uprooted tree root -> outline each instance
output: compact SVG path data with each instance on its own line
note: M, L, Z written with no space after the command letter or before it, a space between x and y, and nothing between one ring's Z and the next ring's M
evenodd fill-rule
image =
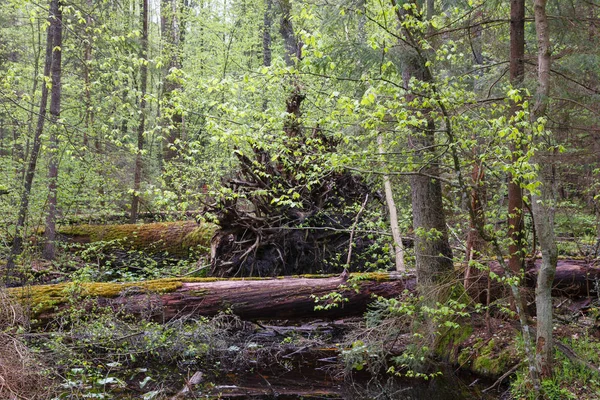
M251 157L237 151L240 167L238 175L224 184L234 195L223 199L215 209L221 229L213 239L211 247L212 274L220 276L266 276L300 274L325 272L330 273L340 272L344 266L343 257L350 245L350 232L360 205L368 197L370 202L378 197L369 195L371 191L362 179L345 171L313 171L318 160L310 161L310 146L299 146L299 156L281 161L273 161L267 151L255 148ZM354 238L354 254L358 255L372 242L364 235L356 234ZM360 261L356 256L350 269L361 270Z
M27 400L44 399L48 397L51 386L50 380L42 374L42 364L36 359L32 353L14 334L18 327L26 325L27 321L21 308L7 296L4 290L0 289L0 398L10 400L26 399Z

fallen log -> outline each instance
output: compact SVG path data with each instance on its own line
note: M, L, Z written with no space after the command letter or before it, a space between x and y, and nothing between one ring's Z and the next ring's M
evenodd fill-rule
M558 260L557 267L553 285L553 296L564 296L572 298L591 297L597 298L600 290L600 268L596 259L591 261L585 260L566 259L564 260ZM541 265L541 259L536 259L534 263L528 271L527 278L527 285L534 288L537 277L537 273Z
M572 299L579 299L588 297L597 298L600 293L600 267L597 260L558 259L556 274L555 274L552 291L553 296L562 297L568 297ZM484 304L486 301L488 287L489 289L491 293L491 300L509 296L508 288L497 280L492 280L491 284L488 286L488 276L484 270L470 278L468 291L471 296ZM527 264L527 271L525 275L525 287L532 288L536 287L537 273L541 265L541 259L529 260ZM504 271L496 261L492 261L488 263L491 272L501 277L504 275Z
M309 276L270 278L174 278L125 283L68 283L8 289L9 293L31 309L35 318L46 320L50 319L76 296L94 299L93 305L109 306L136 315L148 316L160 320L169 320L178 316L211 316L223 311L230 311L241 318L250 320L271 319L336 318L361 315L373 300L373 295L389 298L399 296L404 290L415 291L417 278L411 274L366 273L362 274L352 274L348 281L340 277ZM554 293L576 298L599 295L596 282L600 281L600 267L587 266L576 260L563 260L558 266L554 286ZM334 292L339 292L344 300L337 305L316 312L315 305L329 305L335 298L327 296ZM501 284L496 282L492 288L492 301L503 295ZM532 288L535 283L535 267L530 270L526 284ZM316 302L316 298L321 298L322 302Z
M132 283L68 283L8 289L9 293L32 311L34 318L46 322L73 302L73 298L86 298L92 301L75 301L90 307L101 305L131 314L164 321L180 316L211 316L223 311L229 311L246 320L269 319L337 318L362 314L373 300L375 295L389 298L400 295L405 289L415 290L416 278L412 275L369 273L348 281L339 277L292 277L269 279L262 278L230 279L208 278L164 279ZM343 300L336 306L327 307L323 310L316 311L314 306L332 304L328 296L333 292L341 293Z
M183 257L189 255L191 250L201 246L209 248L211 239L216 229L216 225L210 224L199 224L193 221L180 221L178 222L168 222L145 224L105 225L69 225L59 227L57 231L61 239L77 243L88 243L102 241L119 241L119 247L132 250L141 250L152 254L167 253L172 256Z

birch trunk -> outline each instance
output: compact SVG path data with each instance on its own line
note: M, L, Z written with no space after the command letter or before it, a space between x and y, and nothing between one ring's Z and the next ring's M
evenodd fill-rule
M383 177L383 181L386 199L387 204L390 216L390 224L394 245L394 250L396 271L401 272L406 271L404 259L404 248L398 224L397 211L393 197L393 193L390 180L388 175L384 174ZM382 137L379 135L377 139L378 143L378 148L379 154L384 154L383 148Z

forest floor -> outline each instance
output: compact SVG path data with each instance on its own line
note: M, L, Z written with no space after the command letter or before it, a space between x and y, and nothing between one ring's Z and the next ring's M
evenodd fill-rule
M457 329L423 339L406 329L408 316L395 317L391 322L375 310L365 318L300 321L244 321L226 312L213 318L180 317L165 323L140 319L99 307L91 311L81 306L83 298L72 292L71 306L59 314L46 330L34 329L27 319L28 312L0 291L0 398L59 399L99 398L103 399L264 398L294 399L311 398L470 399L474 398L491 399L527 398L530 391L517 320L511 315L508 298L496 300L487 315L482 308L469 306L469 317L459 317ZM168 276L188 276L205 272L195 253L188 261L147 254L144 249L120 249L118 243L93 243L65 248L60 259L52 263L34 257L28 258L28 279L41 283L61 281L131 281ZM556 349L556 377L545 383L545 392L555 394L556 399L600 399L600 301L593 298L576 300L556 297L555 304L555 337L567 348ZM427 346L433 346L433 350L419 351Z

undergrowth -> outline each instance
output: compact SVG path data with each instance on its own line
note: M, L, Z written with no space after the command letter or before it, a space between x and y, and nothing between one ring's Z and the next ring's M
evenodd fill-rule
M35 400L48 398L52 392L54 387L48 376L46 367L35 353L29 349L21 338L28 325L28 321L21 307L10 299L6 294L4 290L0 288L0 399L22 399Z
M553 377L542 381L542 392L546 400L561 400L576 399L596 400L600 399L600 372L585 365L572 363L562 352L556 350ZM571 338L561 340L585 361L596 366L600 365L600 342L587 335L574 334ZM511 384L511 394L516 399L534 400L535 396L530 386L530 382L526 370L523 368L517 372L516 377Z

